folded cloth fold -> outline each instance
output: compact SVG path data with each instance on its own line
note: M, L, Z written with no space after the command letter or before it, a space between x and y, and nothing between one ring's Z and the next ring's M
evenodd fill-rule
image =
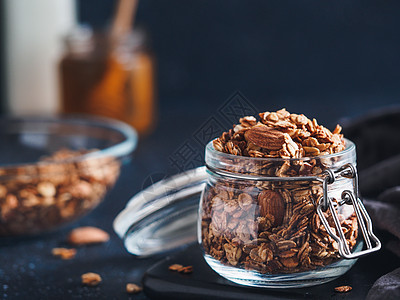
M378 299L392 300L391 299L396 300L400 299L400 268L397 269L381 277L375 282L373 286L370 290L367 296L367 300Z
M372 200L364 199L363 202L373 221L374 226L380 229L382 229L387 231L396 237L400 240L400 192L398 195L398 204L376 200Z
M392 235L388 241L382 241L384 247L388 249L400 257L400 107L390 109L372 112L356 120L349 120L342 122L344 135L355 143L357 147L357 160L359 176L359 187L363 200L365 206L372 219L374 227L388 232ZM400 299L400 267L392 272L381 277L375 282L368 295L368 300L379 299Z

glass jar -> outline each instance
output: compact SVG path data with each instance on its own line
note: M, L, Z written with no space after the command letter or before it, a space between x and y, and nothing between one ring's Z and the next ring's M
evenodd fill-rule
M359 256L379 250L381 245L373 233L370 219L358 197L355 144L346 139L346 150L330 155L297 159L257 158L237 156L220 152L214 149L211 141L206 147L206 166L190 170L155 183L134 196L114 221L114 230L121 237L128 252L143 257L170 251L197 240L203 249L204 257L212 269L225 278L242 285L273 288L302 287L320 284L334 279L348 271Z
M121 120L131 125L141 134L149 133L155 124L155 102L154 95L155 91L154 78L154 58L148 46L145 34L141 31L134 31L116 38L112 38L108 34L94 33L89 27L79 26L65 38L65 46L66 50L60 62L59 68L61 84L62 113L80 113L100 115Z
M297 159L263 158L244 157L218 152L210 142L206 148L207 184L202 194L199 211L198 240L204 251L204 258L213 270L227 279L243 285L274 288L299 287L315 285L333 280L350 269L359 255L378 249L381 245L364 221L368 224L368 217L357 195L356 156L355 145L346 139L346 150L330 155ZM362 251L363 243L359 238L359 226L366 238L366 250Z

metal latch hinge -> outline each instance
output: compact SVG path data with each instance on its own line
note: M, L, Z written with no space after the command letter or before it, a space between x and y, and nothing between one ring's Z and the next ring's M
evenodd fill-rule
M358 196L358 176L355 167L349 163L334 171L329 169L324 172L323 189L323 194L319 199L317 207L317 212L328 234L338 243L339 253L343 258L352 259L377 251L381 248L381 243L372 230L372 222L364 206ZM357 219L358 225L361 230L365 243L367 249L352 253L348 244L342 229L335 205L340 207L345 204L352 205ZM353 180L353 191L345 190L342 193L340 201L336 203L328 196L328 185L333 183L340 177L348 178ZM330 210L335 226L337 234L333 232L327 219L323 213L329 209Z

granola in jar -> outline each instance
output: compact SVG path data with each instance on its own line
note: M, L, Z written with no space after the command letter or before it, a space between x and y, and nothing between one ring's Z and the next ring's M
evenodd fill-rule
M252 116L244 117L231 129L210 143L206 149L206 161L209 171L208 183L203 193L200 208L200 233L199 240L204 250L206 260L212 267L217 265L220 270L226 266L231 267L230 271L235 270L247 270L266 275L298 273L324 269L340 261L338 242L331 237L317 213L317 204L323 194L322 182L309 179L321 175L325 170L337 168L345 163L355 164L355 146L349 141L344 139L339 125L332 131L301 114L292 114L282 109L276 112L259 113L259 120ZM335 208L348 248L356 248L358 232L358 222L351 205L337 206ZM341 193L344 187L352 189L352 182L344 178L331 186L329 191L334 203L341 199ZM330 210L325 210L324 215L329 224L331 231L337 232ZM341 272L335 269L335 276ZM226 272L222 270L223 277Z

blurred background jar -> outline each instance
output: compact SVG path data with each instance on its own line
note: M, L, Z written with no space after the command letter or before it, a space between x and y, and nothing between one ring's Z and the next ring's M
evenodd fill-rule
M59 68L61 84L62 113L84 113L100 115L121 120L133 126L141 134L148 133L154 124L155 105L154 100L154 59L148 46L147 38L144 32L135 30L116 35L101 33L95 33L89 26L77 26L65 39L65 53L60 62Z

